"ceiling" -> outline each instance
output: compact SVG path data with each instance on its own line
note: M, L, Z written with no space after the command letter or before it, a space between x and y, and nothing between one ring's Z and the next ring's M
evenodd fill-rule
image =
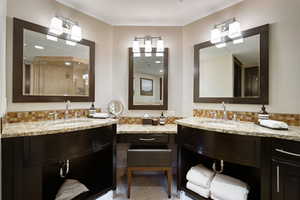
M56 0L56 1L80 11L112 25L121 25L144 26L183 26L218 11L242 1L243 0L83 0Z

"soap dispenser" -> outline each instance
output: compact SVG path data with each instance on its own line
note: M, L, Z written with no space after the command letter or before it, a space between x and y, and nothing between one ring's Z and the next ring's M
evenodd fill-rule
M263 105L260 112L258 114L258 119L261 120L268 120L269 119L269 115L267 111L266 110L265 105Z
M92 117L93 117L93 116L96 112L96 108L95 107L93 102L89 110L89 116Z
M165 125L166 121L166 117L165 117L163 112L162 112L160 117L159 120L159 124L161 125Z

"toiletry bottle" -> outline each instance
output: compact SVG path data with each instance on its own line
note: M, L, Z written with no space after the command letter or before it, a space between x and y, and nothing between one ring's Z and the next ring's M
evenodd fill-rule
M96 112L96 108L95 107L93 102L89 110L89 116L92 117L93 117L93 116Z
M159 124L161 125L165 125L166 121L166 119L162 111L160 118L159 119Z
M268 120L269 119L269 115L267 111L266 110L265 106L263 105L260 112L258 114L258 119L261 120Z

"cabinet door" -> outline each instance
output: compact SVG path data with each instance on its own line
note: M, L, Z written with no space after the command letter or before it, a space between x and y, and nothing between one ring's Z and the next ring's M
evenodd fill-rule
M272 200L299 200L300 198L300 165L299 165L292 163L287 162L273 161L272 168Z

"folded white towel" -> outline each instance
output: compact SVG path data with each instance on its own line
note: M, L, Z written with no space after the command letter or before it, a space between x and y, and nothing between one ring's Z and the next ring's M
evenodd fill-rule
M247 200L248 194L249 192L248 185L242 181L232 177L226 175L220 174L216 174L211 183L211 187L210 190L211 194L211 198L217 200Z
M109 114L107 113L96 113L92 114L93 119L94 118L98 118L102 119L109 118Z
M213 171L207 168L201 164L198 165L193 167L187 172L186 179L190 182L196 185L201 186L205 188L209 188L210 186L210 184L215 174Z
M187 183L186 187L190 190L198 194L203 197L208 198L210 196L210 192L209 188L204 188L200 186L194 184L190 182L187 182Z
M266 120L263 119L259 120L259 123L264 126L271 128L277 128L288 129L288 127L287 123L281 121L271 120Z
M87 187L78 181L76 180L71 179L67 179L60 188L56 196L55 200L70 200L79 195L82 193L89 191Z

